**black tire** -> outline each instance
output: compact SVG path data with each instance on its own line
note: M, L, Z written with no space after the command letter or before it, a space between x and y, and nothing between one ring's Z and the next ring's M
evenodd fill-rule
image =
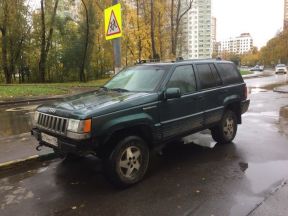
M237 131L237 118L234 112L230 110L226 110L226 111L223 116L220 123L216 126L212 128L211 129L211 133L213 138L217 143L222 144L227 144L232 142L236 135Z
M149 150L147 145L144 140L137 136L127 136L119 141L108 157L104 161L104 172L109 181L113 184L118 187L124 188L137 183L142 180L147 170L149 162Z

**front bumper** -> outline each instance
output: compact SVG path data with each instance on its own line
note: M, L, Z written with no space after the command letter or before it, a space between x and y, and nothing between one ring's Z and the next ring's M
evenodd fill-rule
M246 113L248 109L250 104L250 100L248 99L241 102L241 114L245 113L245 111Z
M52 148L57 152L64 153L72 153L82 155L93 152L95 152L96 146L97 146L97 142L91 138L90 139L82 140L74 140L64 137L59 136L46 131L41 131L37 128L33 128L31 131L31 135L35 137L39 142L40 145L46 146ZM57 138L57 145L53 145L42 140L42 136L41 133L44 133Z

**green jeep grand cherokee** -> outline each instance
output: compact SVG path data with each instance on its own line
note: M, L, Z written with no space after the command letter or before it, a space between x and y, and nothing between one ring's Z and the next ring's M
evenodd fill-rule
M211 130L212 136L220 144L230 143L234 139L237 129L237 124L241 124L241 114L247 111L250 102L247 98L247 88L236 66L231 62L216 60L192 60L170 63L150 63L128 67L115 76L104 86L97 90L69 97L57 102L40 106L35 113L35 126L32 130L32 134L36 137L40 145L51 147L58 153L67 157L79 156L91 153L104 160L104 170L108 178L115 184L123 187L139 182L146 173L149 162L149 155L151 150L162 147L167 143L171 141L207 128Z

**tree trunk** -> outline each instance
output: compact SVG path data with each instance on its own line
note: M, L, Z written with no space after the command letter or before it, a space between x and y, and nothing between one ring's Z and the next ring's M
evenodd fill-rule
M12 82L12 78L8 65L8 59L7 54L8 56L7 49L8 42L7 33L8 15L8 5L6 1L2 4L4 4L4 8L3 10L4 12L3 17L3 26L1 26L2 40L2 65L4 73L6 84L10 84Z
M44 4L44 0L41 0L41 51L40 55L39 68L40 82L45 82L45 77L46 59L45 51L46 41L46 30L45 17Z
M85 66L86 62L87 54L89 39L89 23L88 10L86 5L84 1L85 0L81 0L84 7L86 19L86 33L85 38L84 51L83 58L80 70L79 75L80 82L84 82L86 81L85 74Z
M156 56L157 52L156 54L155 39L155 27L154 12L154 0L150 0L151 14L151 20L150 25L151 23L151 43L152 53L151 55L152 59L156 59Z
M164 54L163 53L163 49L162 38L161 19L161 12L159 12L158 15L158 26L159 42L159 55L160 59L162 59Z
M140 17L139 10L140 12L139 0L136 0L137 16L137 26L138 40L137 44L138 48L138 61L140 62L142 58L142 43L140 35L140 30L139 15Z
M2 35L2 62L5 78L6 84L10 84L12 81L12 77L8 66L7 51L7 42L6 27L4 27L1 29Z
M48 55L52 40L53 32L53 28L55 20L57 10L58 6L59 0L56 0L55 3L51 19L51 25L50 27L48 36L46 42L46 32L45 15L44 0L41 0L41 51L39 63L39 68L40 82L45 82L45 76L46 64Z

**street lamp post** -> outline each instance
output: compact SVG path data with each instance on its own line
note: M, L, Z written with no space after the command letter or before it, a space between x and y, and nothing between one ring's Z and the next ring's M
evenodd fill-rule
M121 68L121 40L120 38L116 38L115 40L114 38L112 44L113 42L114 58L115 67L114 69L116 75L120 70ZM114 5L120 2L118 1L120 0L113 0L112 3Z

